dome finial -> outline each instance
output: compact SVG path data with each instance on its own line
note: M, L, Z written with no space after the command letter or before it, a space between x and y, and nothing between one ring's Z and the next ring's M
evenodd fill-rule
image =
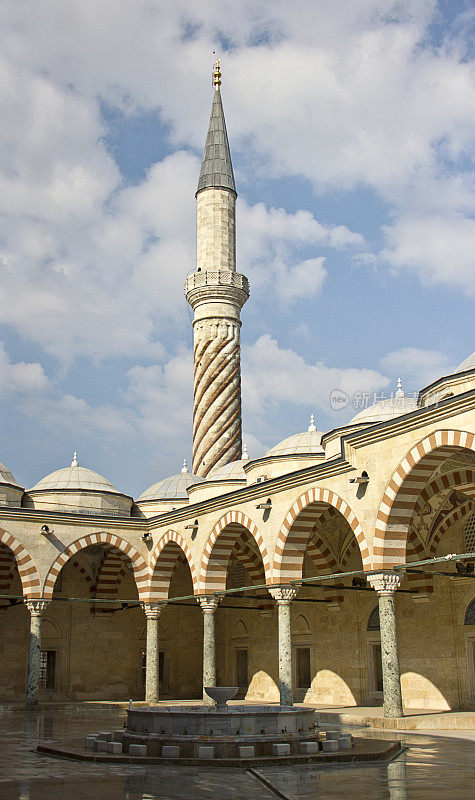
M404 397L405 395L404 391L402 387L402 380L399 376L397 383L397 389L395 395L397 397Z
M78 467L79 465L77 454L76 450L75 452L74 450L73 459L71 463L71 467Z
M249 461L249 456L248 452L247 445L245 442L243 446L242 460L245 461Z
M307 430L309 431L307 432L316 432L317 430L316 426L315 425L315 420L313 412L310 417L310 423Z
M184 473L188 473L187 463L187 459L185 458L183 461L183 466L181 470L181 473L186 474Z
M215 91L219 91L221 83L220 58L218 58L213 65L212 82L213 87L214 85ZM213 51L213 55L215 55L215 51Z

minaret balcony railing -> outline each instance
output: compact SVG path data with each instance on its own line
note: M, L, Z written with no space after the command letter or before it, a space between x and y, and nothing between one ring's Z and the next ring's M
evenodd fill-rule
M186 294L193 289L208 285L217 286L231 286L240 289L249 295L249 283L247 278L242 274L232 271L205 270L200 272L196 271L187 277L185 284L185 292Z

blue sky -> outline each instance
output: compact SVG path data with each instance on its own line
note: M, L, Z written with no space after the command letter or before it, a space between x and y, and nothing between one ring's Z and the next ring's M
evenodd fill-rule
M190 313L183 295L183 280L195 263L195 192L212 99L210 73L214 49L222 56L222 94L238 191L238 267L251 281L251 298L243 309L242 348L244 435L253 458L289 434L305 429L312 411L321 431L346 423L355 412L352 399L356 392L391 393L400 374L408 393L449 372L473 350L474 250L473 132L474 126L473 8L469 2L418 0L300 0L296 3L247 1L119 0L24 3L4 3L0 54L0 90L4 121L0 133L0 405L0 459L28 489L48 472L68 464L76 448L81 461L136 497L151 483L178 471L191 450L192 361ZM332 410L329 400L332 389L342 389L351 397L345 410Z

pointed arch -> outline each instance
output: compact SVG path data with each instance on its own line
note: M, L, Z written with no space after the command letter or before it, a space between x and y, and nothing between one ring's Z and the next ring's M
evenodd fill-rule
M80 551L92 545L103 545L116 548L129 557L140 601L145 599L149 573L148 566L138 551L127 541L114 534L102 532L87 535L77 540L67 547L57 558L51 567L45 580L43 590L45 599L52 599L55 582L58 574L71 557Z
M475 501L470 500L455 509L443 519L437 527L431 532L428 544L429 546L429 552L431 556L436 552L439 543L446 531L456 522L462 519L475 509Z
M352 530L360 549L364 569L369 567L369 560L370 554L365 535L357 517L347 503L333 491L327 489L314 487L303 494L297 499L287 513L278 535L274 553L273 568L273 583L280 583L293 580L298 580L301 576L303 558L309 539L308 535L302 536L299 532L298 524L294 524L301 514L307 507L312 506L312 513L313 525L317 522L323 512L328 508L336 509L345 519Z
M388 568L405 562L406 544L409 526L420 492L437 467L452 454L465 450L475 451L475 434L466 431L454 430L439 430L425 437L412 447L401 461L389 481L378 510L376 520L371 565L373 569Z
M255 524L248 516L239 511L228 511L215 525L206 543L201 562L199 580L199 590L201 594L212 591L226 589L226 572L230 557L237 540L241 537L244 546L247 536L251 536L258 548L262 561L266 583L270 583L271 579L270 561L264 541Z
M193 593L198 594L198 584L196 571L192 554L186 542L178 532L169 529L160 539L155 546L150 559L150 580L148 593L150 601L163 600L168 598L170 584L173 573L181 554L183 554L190 569L193 587ZM160 560L160 570L156 569Z
M414 507L414 513L420 512L424 505L429 502L431 498L448 489L455 488L465 493L467 497L475 499L475 469L460 469L440 475L425 486L420 493Z
M41 597L41 583L36 565L27 549L13 536L4 530L0 528L0 543L4 544L13 554L20 578L23 592L27 597L32 599Z

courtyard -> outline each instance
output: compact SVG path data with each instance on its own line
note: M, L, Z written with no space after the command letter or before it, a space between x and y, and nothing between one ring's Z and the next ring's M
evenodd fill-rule
M27 713L21 710L3 711L0 737L0 799L5 800L197 800L271 800L276 797L285 800L355 800L360 797L369 800L458 800L467 797L467 790L474 780L475 731L408 733L351 728L352 734L402 741L406 749L397 759L385 764L366 764L331 767L271 767L254 770L207 769L95 764L68 761L39 755L34 750L40 741L62 743L80 739L90 732L107 727L121 727L126 717L123 708L100 711L69 705L64 708L51 706Z

